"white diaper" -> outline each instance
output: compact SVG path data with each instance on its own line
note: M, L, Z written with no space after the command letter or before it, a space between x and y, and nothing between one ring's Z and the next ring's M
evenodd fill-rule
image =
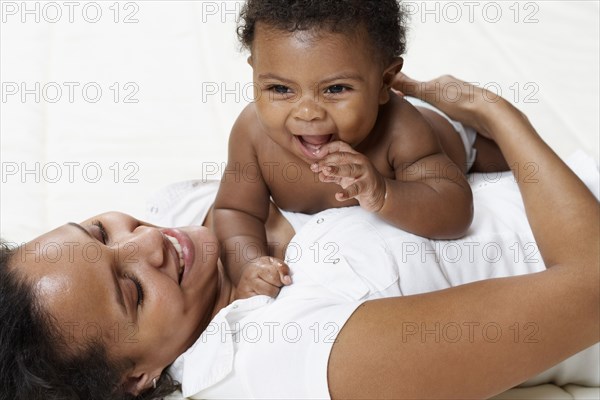
M446 119L454 128L461 138L466 152L466 171L469 172L476 158L476 151L473 147L477 134L473 128L466 126L459 122L453 120L440 110L428 103L419 99L412 97L406 96L403 98L416 107L422 107L434 111Z

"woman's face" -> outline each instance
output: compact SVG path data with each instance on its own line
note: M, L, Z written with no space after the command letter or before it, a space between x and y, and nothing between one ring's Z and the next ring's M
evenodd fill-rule
M164 229L150 226L122 213L107 213L78 224L68 223L22 246L11 263L33 286L36 294L45 308L55 318L70 346L74 347L89 340L98 339L104 342L111 358L127 361L131 368L124 382L129 391L137 392L151 386L153 380L197 339L212 317L219 290L219 275L217 266L219 250L217 239L206 227L193 227L178 229Z

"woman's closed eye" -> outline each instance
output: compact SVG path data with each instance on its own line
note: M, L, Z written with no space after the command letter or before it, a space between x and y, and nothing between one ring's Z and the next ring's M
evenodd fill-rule
M94 237L105 245L109 243L110 238L108 233L106 229L100 220L92 221L91 233ZM143 304L144 296L144 290L140 280L134 275L130 273L126 273L125 278L130 280L133 284L136 290L136 295L137 299L136 303L138 307Z
M106 245L109 241L109 237L107 232L103 224L98 220L94 220L92 223L92 235L98 239L101 242Z
M139 306L143 304L144 296L144 290L142 285L140 281L135 275L128 273L124 275L126 278L131 280L135 286L137 293L137 306Z

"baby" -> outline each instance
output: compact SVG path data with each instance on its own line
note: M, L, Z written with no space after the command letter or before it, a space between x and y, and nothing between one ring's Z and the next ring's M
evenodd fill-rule
M473 217L472 194L464 173L482 166L481 160L502 157L493 143L480 138L474 147L476 133L449 119L430 105L397 95L392 89L402 67L405 48L404 15L396 0L248 0L241 14L240 39L251 55L247 60L253 69L255 99L239 116L231 131L228 162L215 203L215 230L222 245L222 260L236 288L238 299L259 294L276 296L282 285L291 284L289 270L283 261L269 256L265 227L271 198L283 210L312 214L330 208L359 205L395 226L418 235L436 239L458 238L466 232Z

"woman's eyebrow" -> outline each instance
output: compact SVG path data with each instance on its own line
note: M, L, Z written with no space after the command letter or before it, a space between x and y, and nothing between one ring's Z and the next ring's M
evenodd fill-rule
M95 239L91 234L90 232L89 232L84 228L80 225L76 223L72 222L70 222L66 224L75 227L84 233L89 237L95 240Z
M120 306L124 315L127 316L127 308L125 304L124 297L123 293L119 284L116 274L113 271L112 275L114 286L115 297L117 302ZM85 233L89 237L94 240L98 240L94 236L79 224L70 221L67 225L72 226Z

